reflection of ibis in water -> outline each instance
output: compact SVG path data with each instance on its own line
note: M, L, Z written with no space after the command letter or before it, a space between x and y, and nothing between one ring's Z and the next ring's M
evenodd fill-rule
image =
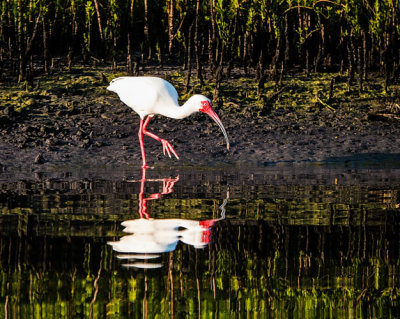
M179 241L197 248L203 248L210 243L211 237L211 229L214 224L225 217L225 206L228 200L229 192L221 207L221 217L217 219L206 220L202 221L175 218L173 219L154 219L150 218L147 212L147 200L160 198L162 194L167 194L172 192L174 184L178 179L160 179L163 183L163 192L150 195L147 199L143 197L146 169L144 168L141 183L141 190L139 196L139 213L142 218L125 221L121 224L125 227L123 231L131 234L122 237L119 241L109 242L115 252L123 253L123 255L116 256L121 259L137 259L146 260L159 257L157 254L168 252L175 250ZM161 264L155 263L136 263L130 264L125 264L126 267L151 268L156 268L161 267Z
M211 235L210 229L218 219L212 220L201 221L182 219L135 219L122 222L122 225L125 227L124 232L133 234L122 237L118 242L110 242L116 252L133 253L138 253L142 254L149 253L160 253L174 251L179 240L186 244L194 246L196 248L202 248L209 244Z

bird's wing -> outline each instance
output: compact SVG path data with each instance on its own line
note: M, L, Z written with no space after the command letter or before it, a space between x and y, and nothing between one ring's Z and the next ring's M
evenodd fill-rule
M165 80L163 80L163 82L165 86L167 91L168 91L170 98L172 98L175 103L178 104L178 94L176 90L172 84Z
M117 92L122 102L131 108L136 112L143 118L144 116L149 115L152 111L153 106L156 102L157 98L157 94L155 88L143 77L122 77L117 79L115 85L119 85L118 86Z
M154 77L122 77L115 79L115 83L118 87L117 92L122 102L126 104L141 116L142 118L148 115L163 114L163 109L178 105L178 94L174 87L168 82L160 78Z

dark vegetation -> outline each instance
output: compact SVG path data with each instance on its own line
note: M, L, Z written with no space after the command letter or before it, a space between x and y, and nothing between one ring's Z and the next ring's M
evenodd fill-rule
M400 77L400 0L264 0L260 1L195 0L190 1L174 0L132 0L128 1L80 0L62 1L2 0L0 16L0 75L2 81L13 80L30 84L38 73L50 73L61 66L71 71L75 63L93 66L108 64L114 72L123 63L128 74L138 74L140 69L150 65L181 64L186 71L186 90L192 88L192 72L202 87L207 80L214 83L214 101L220 96L221 83L230 77L234 66L254 75L258 95L262 94L266 81L271 80L275 82L277 95L279 96L283 77L290 72L303 72L307 75L314 72L329 71L344 73L348 91L354 84L361 92L370 72L378 72L384 76L383 86L385 90ZM328 97L332 97L332 90L327 90ZM335 80L332 76L331 88Z

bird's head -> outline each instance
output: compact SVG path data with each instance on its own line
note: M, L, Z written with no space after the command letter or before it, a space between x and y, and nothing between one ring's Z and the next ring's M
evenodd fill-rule
M213 109L211 100L206 97L202 95L194 95L188 100L192 100L194 107L195 105L196 111L197 111L208 114L218 125L222 131L226 141L227 145L227 149L229 150L230 145L228 137L225 129L221 121L218 116Z

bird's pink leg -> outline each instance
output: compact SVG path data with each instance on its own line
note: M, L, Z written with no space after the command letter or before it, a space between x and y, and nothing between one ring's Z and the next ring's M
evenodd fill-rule
M141 117L140 122L140 126L138 134L140 145L142 156L142 168L146 168L149 166L147 166L145 153L143 137L144 126L143 124L143 120Z
M162 143L163 147L163 153L167 152L168 155L171 159L171 152L179 161L179 157L176 152L173 148L171 144L166 140L159 137L153 133L147 131L147 126L151 116L148 116L143 125L143 126L142 130L144 134ZM142 154L144 154L144 151L142 151ZM141 122L141 126L142 128L142 124Z

